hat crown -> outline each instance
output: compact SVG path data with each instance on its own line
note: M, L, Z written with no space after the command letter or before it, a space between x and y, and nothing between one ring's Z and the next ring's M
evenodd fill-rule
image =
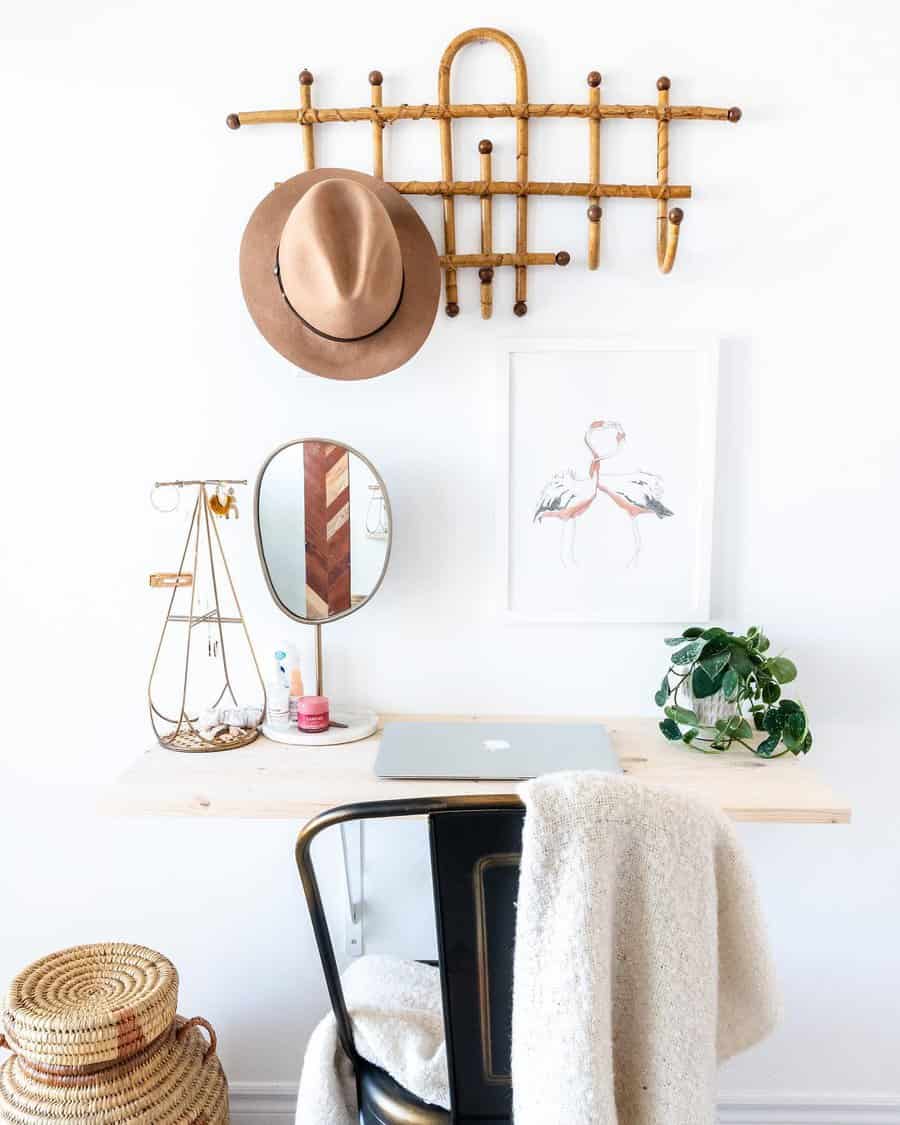
M364 184L334 177L315 184L296 202L284 225L278 247L279 272L283 291L294 310L312 327L323 334L343 340L357 339L375 332L389 321L399 302L403 286L403 266L401 250L394 226L382 202Z

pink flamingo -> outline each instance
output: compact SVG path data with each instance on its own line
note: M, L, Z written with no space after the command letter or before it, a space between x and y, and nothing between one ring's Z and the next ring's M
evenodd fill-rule
M603 480L617 480L622 483L611 485L598 483L597 488L604 493L622 510L630 517L634 541L634 552L627 565L637 567L642 546L637 517L646 514L655 514L660 520L674 515L661 501L664 488L663 478L658 474L638 470L637 474L608 474Z
M562 521L560 549L561 561L566 565L566 553L571 562L575 563L575 545L576 521L591 505L601 489L600 480L600 467L602 462L616 456L626 436L623 428L618 422L593 421L584 434L584 442L592 456L587 477L578 477L572 469L563 470L555 474L545 486L538 500L532 522L542 522L549 517ZM605 441L602 451L597 447L595 435L600 430Z

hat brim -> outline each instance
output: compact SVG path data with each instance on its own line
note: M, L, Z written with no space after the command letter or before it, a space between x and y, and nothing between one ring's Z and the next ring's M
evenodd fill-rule
M244 298L256 326L269 343L288 360L307 371L335 380L361 380L384 374L404 364L419 350L431 330L437 311L441 282L440 264L434 242L417 212L396 190L377 178L351 170L328 168L302 173L283 183L261 201L253 213L243 235L240 252L240 275ZM398 311L384 328L361 341L340 342L323 338L305 324L287 305L274 272L277 248L286 220L296 203L315 183L336 178L358 181L375 193L387 210L401 247L405 283Z

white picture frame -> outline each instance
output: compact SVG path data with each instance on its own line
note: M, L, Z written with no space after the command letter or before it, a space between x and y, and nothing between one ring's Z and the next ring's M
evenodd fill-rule
M718 394L718 340L697 344L608 340L501 340L498 349L498 408L499 446L497 516L499 574L498 597L500 617L508 623L691 623L709 620ZM585 497L588 507L574 518L565 518L552 508L570 501L572 492ZM555 531L560 537L559 557L553 562L546 541ZM573 538L573 557L568 558L565 536ZM580 536L586 543L575 552L574 539ZM615 473L604 463L616 455ZM586 498L592 480L595 499ZM553 480L557 491L544 492Z

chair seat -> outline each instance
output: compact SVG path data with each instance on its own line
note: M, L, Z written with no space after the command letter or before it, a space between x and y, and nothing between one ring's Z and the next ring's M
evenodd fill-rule
M383 1070L363 1060L359 1067L358 1081L361 1122L365 1125L447 1125L451 1119L448 1111L423 1102L399 1084Z

